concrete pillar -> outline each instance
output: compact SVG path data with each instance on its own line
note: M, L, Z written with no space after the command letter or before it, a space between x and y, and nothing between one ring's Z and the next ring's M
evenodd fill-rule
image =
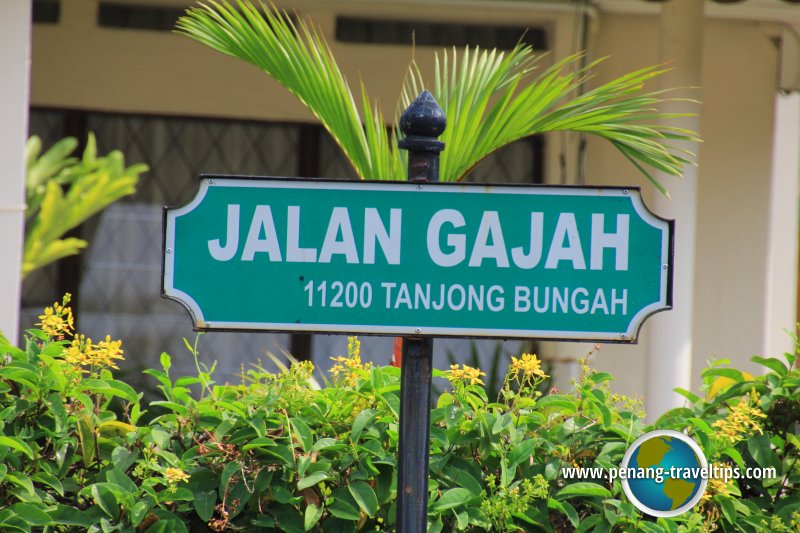
M654 420L668 409L682 405L684 399L672 391L675 387L690 389L692 366L692 338L697 198L697 167L687 166L682 180L661 174L657 178L667 185L671 195L671 200L657 192L653 210L661 216L676 220L673 302L673 310L652 317L649 325L645 406L649 419ZM673 68L661 78L662 86L670 88L701 88L704 13L702 0L671 0L663 3L660 26L659 59ZM663 111L675 113L699 113L698 105L688 102L667 102L663 107ZM671 119L669 125L699 131L700 116ZM683 146L699 156L699 143L689 141ZM691 92L693 98L700 99L699 89Z
M776 94L775 121L773 141L772 173L770 182L769 219L767 239L767 261L766 278L763 355L779 357L785 352L793 352L793 342L789 334L794 331L797 317L797 296L798 218L798 203L800 199L800 94L796 92L789 94Z
M19 318L19 313L25 188L24 147L27 134L29 73L31 23L31 0L4 0L0 5L0 70L3 74L3 81L0 85L0 165L2 172L0 179L0 248L3 258L0 262L0 330L11 342L16 342Z

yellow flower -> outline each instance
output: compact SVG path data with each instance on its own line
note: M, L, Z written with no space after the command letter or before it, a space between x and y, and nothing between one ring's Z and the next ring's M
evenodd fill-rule
M80 366L89 365L89 360L87 352L91 347L91 339L87 339L82 335L77 335L72 341L70 346L65 351L64 357L67 362L73 365Z
M67 362L76 366L107 367L118 369L114 361L124 359L120 340L112 341L110 336L106 336L105 340L101 341L96 345L92 343L92 339L88 338L83 335L78 335L73 339L71 344L65 351L64 357Z
M487 375L479 369L471 367L467 365L461 365L461 369L458 364L451 365L451 370L446 371L447 378L452 382L455 381L462 381L467 382L471 385L477 384L482 385L484 384L480 377Z
M357 337L352 336L348 338L348 356L343 356L331 357L330 359L335 362L329 371L334 378L338 378L340 374L345 375L345 379L350 386L355 386L360 372L372 368L372 363L363 363L360 357L360 342Z
M522 354L520 360L512 356L511 371L515 373L522 373L524 377L533 377L546 378L547 376L541 368L541 363L535 354Z
M358 358L360 362L360 346L361 344L357 336L348 336L348 356Z
M731 444L735 444L755 432L762 434L761 420L767 416L758 406L758 396L754 390L749 397L742 397L737 405L730 408L730 411L726 418L715 421L712 426L718 429L718 434L723 440L727 440ZM756 405L749 405L752 400Z
M704 503L711 499L714 495L719 494L725 496L731 496L732 485L733 481L729 479L727 482L724 478L709 477L706 490L700 501ZM715 463L710 466L712 472L720 472L730 467L722 463Z
M299 361L292 364L289 372L295 377L300 380L305 381L309 380L313 376L314 366L311 361Z
M71 299L71 295L68 293L64 295L61 305L56 301L52 307L45 307L43 315L39 315L40 322L35 325L41 326L42 331L52 338L60 338L67 335L71 335L74 330L74 320L71 308L67 306Z
M105 340L98 343L94 348L92 352L92 366L105 366L117 369L118 368L114 362L116 360L123 360L123 351L121 348L121 340L112 341L109 335L107 335Z
M165 477L170 484L175 484L181 482L187 482L191 477L181 469L177 468L170 467L166 468Z

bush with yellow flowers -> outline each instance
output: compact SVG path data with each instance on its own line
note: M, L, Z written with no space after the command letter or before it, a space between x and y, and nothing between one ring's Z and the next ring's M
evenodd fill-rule
M68 297L44 311L37 328L29 330L23 349L0 340L0 522L0 531L181 532L209 531L328 532L395 532L400 369L369 364L357 338L349 339L347 354L334 356L330 376L319 380L311 363L302 361L273 374L255 366L236 384L215 384L213 370L197 363L197 376L172 376L170 355L161 354L161 368L146 371L155 381L162 398L144 407L141 394L112 376L125 351L120 341L106 338L97 342L76 332ZM547 377L537 356L527 353L512 357L496 398L487 396L482 370L461 364L433 374L445 385L431 414L429 532L638 532L687 533L699 531L800 532L800 378L796 352L779 359L754 358L769 371L757 378L718 363L704 371L705 397L682 391L687 406L667 412L653 426L645 423L639 402L610 392L611 374L594 371L584 358L572 391L543 393ZM564 479L562 467L617 467L630 443L650 429L673 429L686 432L699 442L711 464L776 469L769 479L710 480L703 498L691 511L671 519L644 516L627 500L619 480Z

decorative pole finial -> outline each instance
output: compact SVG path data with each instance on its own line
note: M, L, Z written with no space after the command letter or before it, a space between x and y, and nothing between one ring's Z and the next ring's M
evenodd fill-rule
M424 90L409 106L402 114L400 118L400 129L406 137L430 137L437 138L442 134L446 127L446 118L444 112L429 91Z
M401 116L399 123L400 130L406 137L398 142L398 147L409 151L408 181L425 181L436 182L439 178L439 153L445 148L445 143L437 139L443 133L446 127L446 118L444 112L429 91L425 90L408 106Z

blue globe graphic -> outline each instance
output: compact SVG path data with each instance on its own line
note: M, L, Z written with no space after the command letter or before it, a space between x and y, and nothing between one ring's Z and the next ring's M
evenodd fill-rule
M641 470L634 476L629 475L622 483L631 501L642 511L657 516L675 516L691 508L702 495L706 483L700 474L700 469L707 465L701 451L698 455L689 442L689 437L677 432L663 430L649 433L638 439L628 451L622 466L627 469L650 469L650 473L656 473L660 469L661 476L660 483L656 476L647 475Z

